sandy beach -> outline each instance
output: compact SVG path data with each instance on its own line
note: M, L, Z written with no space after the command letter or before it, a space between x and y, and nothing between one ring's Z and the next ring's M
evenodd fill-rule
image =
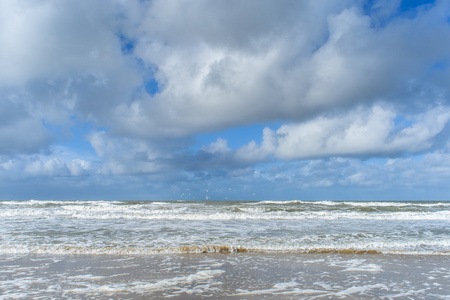
M371 299L377 298L392 299L449 299L450 259L445 255L406 255L317 253L313 254L275 253L249 253L209 254L164 254L127 256L109 255L0 255L0 299L158 299L162 298L181 299L219 298L224 299Z

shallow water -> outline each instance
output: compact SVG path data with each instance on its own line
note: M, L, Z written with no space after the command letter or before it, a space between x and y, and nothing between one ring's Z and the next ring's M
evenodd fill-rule
M243 253L221 254L208 253L206 254L158 254L136 255L50 255L8 254L0 255L0 299L158 299L162 298L179 299L217 298L236 299L333 299L339 298L352 299L449 299L450 265L448 256L427 255L357 254L319 253L311 254L277 253Z

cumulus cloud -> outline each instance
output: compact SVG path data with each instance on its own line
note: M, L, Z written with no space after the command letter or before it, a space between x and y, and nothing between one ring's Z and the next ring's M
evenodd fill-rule
M41 123L62 124L69 124L71 117L76 116L82 119L101 123L106 126L111 124L109 111L120 103L129 101L134 91L142 82L133 62L122 54L118 26L119 3L100 1L94 3L71 1L62 2L49 0L39 2L31 1L13 1L8 0L0 2L0 42L2 46L0 53L0 84L1 110L13 121L0 123L0 144L9 149L36 151L49 145L48 140L50 133ZM11 137L10 132L17 132L16 137Z
M414 153L430 148L434 137L442 131L450 118L450 108L438 107L422 114L411 117L412 125L402 128L395 124L396 116L394 112L378 106L374 106L370 109L358 109L350 111L344 114L331 117L322 117L303 123L291 125L283 125L276 132L276 138L272 138L271 145L275 156L285 159L301 159L318 157L339 156L397 155L403 153ZM261 148L266 150L267 146L262 144ZM267 132L264 136L270 135Z
M65 77L71 77L77 74L84 74L90 72L104 72L119 67L123 61L117 36L117 3L104 1L88 2L68 1L62 2L51 0L37 2L27 0L23 1L5 0L0 3L0 41L3 46L0 55L0 61L3 67L0 73L0 86L22 86L31 80Z
M376 101L381 97L392 102L407 99L411 106L419 106L414 100L423 91L431 102L444 101L436 98L437 93L446 93L447 88L434 84L447 76L448 71L434 72L432 66L448 57L450 30L446 20L448 8L443 1L430 8L418 8L419 12L415 18L400 18L377 28L359 2L347 1L304 2L292 1L214 1L178 2L156 1L148 2L98 1L94 3L62 2L47 0L37 4L31 1L2 1L0 42L5 46L0 53L0 61L3 67L0 73L0 86L18 87L27 92L44 119L53 122L63 122L57 117L76 115L106 127L118 134L140 138L149 138L165 136L180 137L258 122L281 120L302 121L332 109ZM156 81L160 90L153 96L143 93L146 80ZM132 49L123 52L125 40Z
M263 131L263 137L262 142L260 146L253 140L246 145L240 148L236 152L236 158L239 160L251 162L258 162L264 160L268 156L274 153L277 147L277 137L273 130L267 127Z
M165 155L153 147L147 142L141 140L126 138L118 138L110 137L104 132L94 132L89 135L89 140L98 155L104 161L101 171L104 174L125 174L154 173L158 171L162 171L161 161Z
M66 161L56 157L40 156L24 156L22 155L0 162L0 177L4 179L25 179L31 177L75 177L89 175L96 172L93 163L91 162L80 159L74 159Z
M422 8L416 18L400 18L381 27L375 27L359 5L345 2L325 5L321 2L302 3L287 1L261 5L243 5L236 9L236 3L222 7L220 1L215 3L199 1L191 6L182 1L173 6L155 0L147 12L149 16L141 26L146 35L137 42L135 54L147 64L156 68L155 77L161 84L161 91L152 98L144 98L119 108L116 113L125 117L121 124L131 132L143 136L159 134L177 136L241 125L257 121L261 122L281 119L288 120L304 120L331 109L364 103L369 104L381 98L394 102L407 100L410 106L420 106L425 92L429 102L443 101L437 94L440 87L435 84L436 77L443 79L448 72L432 72L435 63L448 57L450 30L446 20L448 9L443 1L430 9ZM253 23L251 16L242 28L235 28L241 13L249 15L271 15L266 24ZM166 26L169 19L173 26ZM210 12L206 16L202 11Z
M226 140L220 138L215 142L202 148L199 152L207 152L212 157L227 157L227 160L223 162L222 167L251 164L266 161L271 157L284 160L301 160L334 157L395 157L407 153L412 154L430 150L436 143L436 138L442 133L450 119L450 109L445 107L438 107L422 113L405 117L397 115L394 111L376 105L370 108L359 108L331 116L322 116L306 122L287 125L283 125L276 130L266 127L263 131L262 141L259 146L254 140L236 150L229 149Z
M257 184L267 181L295 184L301 179L303 187L329 187L335 185L374 185L383 171L372 171L360 160L372 157L388 157L396 163L380 165L378 169L398 172L409 156L425 155L435 165L431 157L444 156L450 116L449 90L450 82L450 8L445 0L405 8L402 1L372 1L344 0L307 1L285 0L215 1L117 0L109 1L5 0L0 3L0 172L5 179L10 173L16 178L104 176L149 176L182 182L230 177ZM196 136L254 124L272 124L277 123L264 129L260 142L252 135L239 145L217 134L215 142L196 143ZM54 149L82 141L90 146L95 158L75 149L65 151L66 157ZM342 171L330 176L324 170L325 164Z

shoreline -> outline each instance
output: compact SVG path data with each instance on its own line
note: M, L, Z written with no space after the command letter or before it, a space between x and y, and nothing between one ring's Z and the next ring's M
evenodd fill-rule
M205 254L237 254L241 253L256 254L344 254L367 255L425 255L446 256L450 256L450 251L426 250L417 251L417 250L394 250L339 248L303 248L291 250L279 249L259 249L239 247L224 245L183 246L166 248L145 248L131 247L127 248L110 246L90 248L79 246L55 245L53 246L28 246L21 251L16 248L6 248L0 249L0 255L94 255L162 255Z

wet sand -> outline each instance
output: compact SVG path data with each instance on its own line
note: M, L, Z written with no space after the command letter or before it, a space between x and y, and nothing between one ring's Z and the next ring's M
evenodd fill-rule
M153 299L167 298L172 299L198 299L202 298L221 299L371 299L375 298L396 299L450 299L450 256L446 255L340 254L336 253L231 253L225 254L207 253L205 254L166 254L144 255L32 255L28 254L0 255L0 299Z

